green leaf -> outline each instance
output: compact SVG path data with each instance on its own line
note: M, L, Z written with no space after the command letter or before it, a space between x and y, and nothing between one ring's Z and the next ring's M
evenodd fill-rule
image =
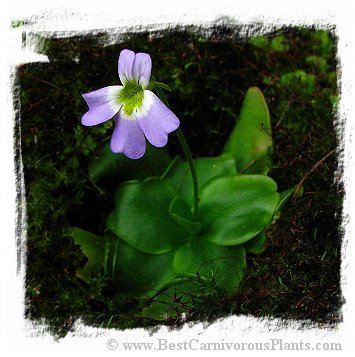
M199 236L182 246L175 254L173 264L173 268L177 274L189 277L195 277L201 279L215 279L218 287L228 294L235 292L243 277L246 266L245 251L243 245L231 247L225 247L208 242L203 237Z
M108 238L97 235L76 227L71 230L69 234L74 240L76 244L80 245L84 255L88 258L88 261L82 270L78 271L77 274L81 279L88 282L91 277L100 273L104 273L106 260L107 259L106 252L106 246L108 242Z
M153 296L168 283L176 277L172 268L173 256L174 252L171 251L165 254L147 254L139 251L130 246L121 239L117 239L114 248L114 253L112 261L112 277L119 293L123 294L126 298L131 297L138 298L142 297Z
M265 232L265 230L261 232L256 236L248 241L244 243L244 247L247 253L259 254L263 252L265 248L266 239L267 239Z
M282 210L291 197L292 196L294 195L296 190L298 186L296 185L284 191L280 192L280 197L279 202L275 210L274 219L275 222L280 216ZM297 196L300 197L303 195L303 187L302 185L299 191L298 190Z
M189 237L189 233L170 216L169 211L171 202L175 196L174 190L168 185L158 178L154 178L144 181L132 181L121 184L116 193L116 207L108 219L107 223L107 227L118 236L133 247L143 252L151 254L163 254L184 243Z
M162 148L155 148L147 142L147 147L145 155L141 158L137 160L133 160L128 158L122 154L113 153L110 148L109 144L106 144L98 155L91 162L88 169L90 179L95 183L104 177L109 178L114 178L117 180L122 181L136 179L145 179L149 177L162 175L171 160L166 147Z
M228 153L217 157L202 158L194 159L194 162L199 186L199 190L207 182L211 179L218 176L232 174L236 174L235 161ZM177 195L181 197L185 201L192 207L193 203L193 187L191 174L188 163L181 159L176 159L162 178L164 182L165 182L175 189Z
M276 208L275 212L281 211L287 202L291 197L294 193L297 186L294 186L284 191L280 192L280 197L279 202Z
M172 219L182 227L188 232L193 235L196 235L201 229L201 223L195 221L192 213L188 204L179 197L175 197L171 203L169 209L169 213Z
M271 158L273 143L272 141L269 111L263 95L259 88L255 87L250 87L247 92L241 110L239 118L233 130L228 139L224 148L224 153L230 153L234 158L236 162L238 172L245 174L267 174L271 166Z
M271 221L274 213L279 201L279 195L276 191L276 184L270 177L259 175L241 175L237 176L221 177L212 180L203 187L200 194L200 212L202 227L200 234L208 241L224 246L229 246L241 244L254 237L264 229Z

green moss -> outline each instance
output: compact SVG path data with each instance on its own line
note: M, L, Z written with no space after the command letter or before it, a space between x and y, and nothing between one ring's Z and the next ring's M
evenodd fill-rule
M308 74L303 70L295 70L297 71L281 74L280 79L280 86L285 87L290 91L293 90L294 92L300 89L302 94L306 96L312 94L315 90L315 76L312 74Z
M168 99L190 144L194 156L212 156L220 153L239 113L241 102L249 86L261 87L269 107L275 145L271 175L278 184L280 191L298 183L315 164L338 145L334 127L334 103L338 101L336 62L336 40L331 32L306 29L285 29L250 42L240 39L236 29L213 27L207 38L202 32L174 29L152 36L146 33L128 35L124 43L102 47L105 36L40 39L44 45L43 51L50 59L49 63L23 65L17 69L15 93L20 100L21 121L17 122L16 144L21 143L25 178L27 218L26 316L34 320L45 318L49 328L58 336L64 336L79 316L89 325L115 328L152 327L156 322L135 316L135 305L130 301L122 301L103 276L84 283L75 275L85 264L85 257L67 233L74 225L98 234L103 233L105 218L112 209L114 182L109 180L94 186L87 175L88 165L93 156L110 138L114 125L113 121L90 128L81 127L80 118L88 110L80 94L119 83L117 72L117 56L123 48L149 53L153 60L153 74L156 79L169 85L172 90ZM341 319L338 310L341 303L340 278L340 256L342 187L334 182L337 158L335 153L305 179L303 197L288 203L277 221L268 232L267 249L260 255L248 255L248 273L240 292L231 298L222 297L212 282L189 310L188 319L213 319L233 313L259 316L280 316L326 323L337 322ZM169 146L172 156L181 152L175 135L169 135ZM163 323L172 325L178 322L167 319Z
M25 22L24 20L12 20L11 25L12 28L17 28L22 26L26 23Z
M250 39L250 43L254 46L263 49L267 49L269 45L269 40L264 36L259 35Z
M289 46L286 42L285 44L285 39L284 35L279 35L271 39L270 46L273 51L280 52L285 52L289 50Z

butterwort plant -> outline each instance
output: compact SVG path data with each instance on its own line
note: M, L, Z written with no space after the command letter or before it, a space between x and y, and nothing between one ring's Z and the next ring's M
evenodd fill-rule
M114 118L115 127L110 143L103 148L89 166L89 176L94 184L99 185L102 178L110 178L118 183L114 199L114 208L105 221L105 229L100 236L74 226L71 233L75 242L80 245L88 260L85 266L77 272L78 276L89 284L98 276L104 276L122 301L135 301L135 313L141 316L160 320L185 314L193 313L195 301L204 299L207 290L218 291L218 295L230 296L236 293L241 286L246 270L246 254L259 254L265 249L267 241L267 231L290 196L294 193L295 187L279 193L275 182L267 175L271 167L273 145L268 107L261 91L256 87L249 88L245 96L238 119L219 156L193 158L180 126L180 122L171 109L163 91L170 88L165 84L156 81L151 74L152 64L150 56L145 53L135 53L126 49L121 52L118 62L118 73L122 85L106 87L83 95L90 109L82 116L82 124L92 126ZM171 158L167 146L168 134L175 131L180 142L185 159L179 157ZM147 88L153 88L156 93Z

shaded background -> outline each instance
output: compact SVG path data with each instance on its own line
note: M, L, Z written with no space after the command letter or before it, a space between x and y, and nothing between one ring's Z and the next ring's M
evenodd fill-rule
M195 27L171 28L163 32L128 33L123 35L119 44L103 45L107 39L105 34L61 39L43 37L39 34L31 34L42 44L41 53L46 54L51 62L22 65L17 69L14 95L20 104L16 129L16 158L22 155L25 179L27 220L26 316L34 320L44 318L49 329L57 336L63 336L80 316L86 323L97 326L123 328L154 325L153 321L135 317L133 304L120 305L114 292L100 277L85 285L74 273L85 264L85 257L67 233L74 225L99 234L104 230L105 218L113 207L113 184L109 182L94 187L87 175L87 167L94 155L111 136L114 121L88 128L81 126L80 118L88 110L80 94L109 85L119 84L117 61L120 51L125 48L150 54L153 61L153 74L156 79L169 85L173 91L167 95L172 108L180 120L194 157L218 155L235 124L245 92L251 86L258 86L263 92L270 111L274 142L274 165L270 175L277 183L280 191L298 183L305 175L304 196L289 202L278 220L269 231L266 251L259 256L248 255L248 271L239 293L229 298L209 296L190 313L193 320L210 320L230 314L247 314L308 320L328 325L341 321L340 258L342 188L338 183L341 173L337 165L338 152L325 160L315 171L308 175L313 166L338 146L334 124L337 100L336 41L334 29L320 30L309 28L282 28L268 34L245 39L240 36L240 28L228 25L211 27L207 31ZM172 156L181 152L175 134L170 134L169 146ZM180 322L168 319L165 323L172 325Z

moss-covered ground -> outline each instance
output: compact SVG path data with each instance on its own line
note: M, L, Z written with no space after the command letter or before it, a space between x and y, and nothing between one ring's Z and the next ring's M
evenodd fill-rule
M306 320L328 325L341 321L340 261L341 257L341 212L343 195L338 164L339 146L335 125L337 96L336 39L333 29L323 30L300 28L287 28L276 30L266 36L256 36L246 39L240 36L237 28L230 26L216 26L205 32L195 28L172 28L160 33L133 33L125 35L121 43L103 46L105 35L65 38L45 38L35 34L50 62L23 65L17 69L14 95L19 103L19 118L16 124L15 154L22 156L25 180L27 219L26 317L35 321L43 321L55 336L64 336L78 317L91 326L130 328L140 326L153 326L156 322L134 317L132 307L119 305L114 291L99 278L87 285L76 276L76 271L85 264L85 257L67 233L73 225L100 234L104 228L104 219L112 207L112 187L101 188L93 185L87 175L88 165L94 154L111 135L113 122L90 128L81 127L80 120L87 108L80 94L109 85L118 84L117 65L118 54L125 48L149 53L153 60L153 74L156 79L169 85L173 91L167 97L180 122L195 157L218 155L234 125L246 90L251 86L257 86L263 91L270 110L275 146L271 175L278 184L280 191L298 183L303 179L304 192L302 197L289 201L276 223L269 230L266 251L260 255L248 257L248 268L243 285L235 296L226 298L207 291L205 300L197 304L189 318L196 321L213 319L231 314L249 314L259 317L267 316ZM181 152L175 134L170 134L169 148L173 155ZM166 320L164 324L177 324L175 320Z

